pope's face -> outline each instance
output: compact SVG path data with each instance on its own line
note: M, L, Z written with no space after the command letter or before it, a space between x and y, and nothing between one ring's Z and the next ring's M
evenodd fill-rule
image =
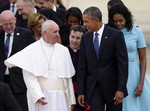
M48 28L45 32L45 38L47 43L54 44L58 42L58 39L60 35L59 34L59 26L56 24L52 24L54 25L50 25L52 26Z

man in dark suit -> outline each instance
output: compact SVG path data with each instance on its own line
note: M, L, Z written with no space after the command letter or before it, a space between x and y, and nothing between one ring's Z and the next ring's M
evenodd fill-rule
M9 86L8 85L1 82L0 83L0 111L21 111L21 109L18 104L14 97L12 92Z
M106 104L106 110L109 111L122 111L122 102L123 98L127 96L127 91L126 86L128 75L128 60L127 51L125 43L122 32L118 31L107 26L102 23L102 15L100 10L96 7L88 7L83 13L83 18L84 24L88 31L87 33L83 35L81 42L80 47L78 70L77 78L78 86L78 91L79 95L78 97L78 101L81 106L84 106L85 94L87 98L90 105L91 111L104 111Z
M10 10L14 13L16 18L17 18L17 22L18 21L22 18L20 14L19 16L16 6L16 4L17 0L9 0L9 2L7 2L3 5L2 5L0 9L0 13L5 10Z
M48 18L50 18L46 15L48 15L50 10L54 11L54 12L57 16L60 21L62 22L61 27L59 24L61 23L57 23L54 19L54 21L59 25L61 38L62 40L62 44L66 46L67 45L69 45L69 38L67 29L66 24L65 18L66 12L66 10L59 8L56 7L54 3L54 0L37 0L38 6L41 10L47 10L45 11L44 11L44 15ZM43 14L42 12L41 14Z
M40 13L46 17L48 19L54 20L61 28L63 25L63 24L59 18L57 16L53 10L41 10L37 7L35 7L33 1L31 0L18 0L16 6L17 4L17 9L19 13L22 17L22 18L17 24L17 26L21 26L22 27L27 28L27 23L29 16L33 13ZM31 8L28 8L29 7Z
M56 0L37 0L38 6L41 10L48 9L52 9L57 15L62 22L65 23L65 19L66 11L67 10L59 8L55 6L54 1Z
M35 41L34 37L31 31L31 30L19 27L16 27L15 22L16 24L16 19L14 15L14 13L9 10L6 10L1 13L0 17L3 30L0 31L0 70L0 81L2 81L9 84L12 91L16 99L23 111L28 111L26 93L26 87L23 79L22 70L16 67L9 69L4 65L4 60L21 50L27 46Z

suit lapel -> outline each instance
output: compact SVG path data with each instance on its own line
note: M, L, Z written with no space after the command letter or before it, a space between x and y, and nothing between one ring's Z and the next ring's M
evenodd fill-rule
M91 31L89 34L89 40L87 44L88 44L89 48L88 49L91 53L92 55L93 53L94 58L98 59L97 56L94 46L93 39L93 33ZM91 43L91 41L92 41L92 42Z
M104 29L101 40L99 51L99 60L101 57L104 49L107 49L104 47L108 45L106 45L110 36L109 35L109 31L106 25L105 25Z

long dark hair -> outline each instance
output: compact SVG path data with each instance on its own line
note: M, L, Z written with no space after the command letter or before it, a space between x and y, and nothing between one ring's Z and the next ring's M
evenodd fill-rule
M116 28L116 26L114 24L113 17L115 14L119 14L123 15L126 21L126 27L128 30L129 31L132 29L133 25L133 16L129 9L124 5L118 4L113 6L112 6L109 11L108 18L108 22L109 26L114 27L112 28Z
M66 22L67 22L69 17L71 16L76 17L79 21L79 25L83 25L83 21L82 14L81 10L77 7L72 7L68 9L66 13Z

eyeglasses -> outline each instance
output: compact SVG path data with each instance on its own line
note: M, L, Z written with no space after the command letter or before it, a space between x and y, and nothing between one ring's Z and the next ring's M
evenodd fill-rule
M15 25L15 22L10 22L12 23L2 23L3 28L4 27L6 27L10 26L11 27Z

